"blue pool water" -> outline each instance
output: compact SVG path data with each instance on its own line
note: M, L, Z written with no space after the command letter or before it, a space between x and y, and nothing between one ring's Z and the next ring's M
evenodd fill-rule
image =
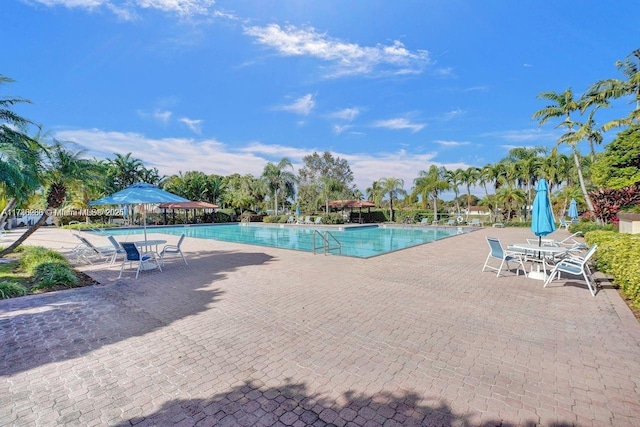
M147 233L158 233L174 235L179 235L183 233L190 237L273 247L312 252L314 245L314 229L323 234L328 230L341 245L339 255L366 258L391 252L459 234L468 230L451 227L381 227L377 226L357 227L324 227L320 228L293 226L241 224L225 224L221 225L152 227L147 229ZM108 229L108 233L114 235L125 235L142 234L144 229ZM315 235L316 245L319 252L323 254L322 237ZM330 247L335 248L338 244L328 235ZM329 253L338 254L338 250L333 249Z

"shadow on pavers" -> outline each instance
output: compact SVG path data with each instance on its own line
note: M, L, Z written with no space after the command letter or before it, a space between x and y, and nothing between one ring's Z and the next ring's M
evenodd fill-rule
M481 413L456 414L449 405L437 397L426 398L414 392L365 394L352 391L345 393L339 401L309 391L306 383L294 383L289 380L281 387L265 387L260 381L247 381L244 385L236 387L207 399L175 400L169 401L158 411L146 417L135 417L116 425L120 427L135 425L146 426L175 425L194 426L200 425L205 426L221 425L228 426L278 426L282 425L331 426L337 425L406 426L449 426L472 427L478 426L525 427L540 426L538 419L515 424L502 420L498 417L480 420ZM568 427L576 424L568 422L553 422L545 425L551 427Z
M165 265L164 272L144 272L137 281L133 275L104 284L9 299L0 301L0 342L2 346L2 357L0 361L0 375L9 375L50 363L75 358L104 346L157 330L185 317L202 312L221 298L224 292L211 286L238 268L266 264L274 258L264 253L248 253L232 251L217 251L196 254L189 258L189 266L185 266L180 258ZM119 268L107 272L114 277L118 276Z

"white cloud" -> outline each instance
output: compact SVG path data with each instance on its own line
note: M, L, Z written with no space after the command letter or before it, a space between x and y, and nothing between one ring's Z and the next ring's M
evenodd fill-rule
M509 130L483 133L481 136L501 139L506 141L519 143L524 142L533 142L537 141L552 142L556 141L560 134L560 131L553 132L537 128L535 129Z
M198 135L202 134L201 133L201 125L203 121L204 120L198 119L196 120L190 119L186 117L183 117L178 119L179 121L183 123L193 132Z
M471 144L469 143L471 142L462 141L442 140L434 140L435 143L445 147L457 147L467 145Z
M154 118L164 124L167 124L171 118L172 114L172 112L167 110L164 111L156 110L152 115Z
M329 117L332 118L341 120L349 122L353 121L360 113L361 111L359 108L356 107L352 108L346 108L335 112L330 114Z
M463 115L465 112L461 109L457 108L457 109L452 110L443 114L438 118L443 121L448 121L452 120L457 117Z
M352 127L351 125L333 125L332 129L335 134L338 135L342 133L346 130Z
M429 52L425 50L410 51L399 41L395 41L390 45L363 46L353 43L348 43L319 32L313 27L298 28L292 25L281 27L275 23L265 26L254 26L245 28L245 33L253 38L259 43L275 50L283 56L304 56L313 57L331 63L334 68L326 77L337 77L362 74L406 74L422 72L423 68L431 63Z
M295 114L304 115L308 115L312 110L315 106L315 101L312 94L309 94L297 99L290 104L285 105L276 107L276 109L290 112Z
M408 119L404 118L393 118L395 119L382 120L378 121L373 124L374 127L389 128L387 129L398 130L408 129L415 133L419 131L426 126L426 124L418 123L411 123Z
M50 7L62 6L69 8L77 8L89 10L93 10L104 7L110 10L123 20L132 20L137 16L136 11L147 9L176 14L180 16L204 15L211 14L217 17L231 18L233 15L226 13L212 10L216 0L28 0L28 2L37 3Z

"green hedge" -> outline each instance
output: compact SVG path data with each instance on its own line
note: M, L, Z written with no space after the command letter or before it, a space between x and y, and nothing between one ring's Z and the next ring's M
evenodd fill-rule
M24 287L17 283L6 281L0 281L0 299L5 299L22 296L26 295L26 290Z
M603 230L599 230L586 233L585 239L589 245L598 244L598 249L594 256L596 264L596 268L600 271L613 277L616 285L620 287L622 295L629 300L633 307L640 309L640 237L636 235L626 234Z

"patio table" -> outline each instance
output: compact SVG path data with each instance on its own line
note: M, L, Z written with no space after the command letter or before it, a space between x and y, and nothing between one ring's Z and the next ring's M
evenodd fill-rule
M149 250L151 246L155 246L156 247L155 252L158 253L158 246L162 244L166 244L167 240L160 239L157 239L153 240L144 240L131 242L133 243L139 248L144 248L145 252Z
M530 252L534 254L533 258L529 258L528 260L542 263L543 271L533 271L533 264L531 268L531 272L526 276L529 278L539 280L546 280L547 276L547 259L549 255L553 259L559 255L566 254L569 248L556 246L540 246L536 244L524 243L517 243L509 246L509 249L514 249L522 251L526 253ZM539 259L535 257L536 252L540 255Z

